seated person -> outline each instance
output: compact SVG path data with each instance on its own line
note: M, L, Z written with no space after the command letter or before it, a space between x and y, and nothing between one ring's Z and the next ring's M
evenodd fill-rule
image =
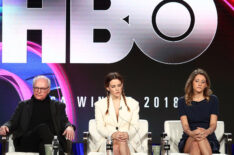
M216 128L217 124L218 114L218 100L216 96L211 94L213 93L210 88L211 84L208 75L204 70L200 69L195 69L190 75L186 83L185 88L185 96L179 99L178 106L180 118L184 132L181 139L179 144L179 148L180 152L188 153L193 155L198 155L202 154L211 155L213 151L213 153L219 153L219 143L214 132Z
M118 155L130 155L130 152L134 152L138 144L132 139L138 131L139 127L139 103L131 97L127 97L125 96L123 87L124 83L123 77L117 72L113 72L108 74L105 79L105 88L107 92L107 97L100 100L95 103L95 119L97 127L97 130L102 137L99 141L95 144L98 151L101 152L105 152L104 147L105 143L105 139L111 137L113 142L113 154Z
M54 135L58 135L59 142L62 150L59 152L67 152L67 143L66 139L72 141L74 138L74 133L75 127L69 122L65 112L65 104L55 101L51 100L49 96L50 88L50 79L45 76L40 76L34 77L33 82L33 96L28 100L20 102L10 120L0 127L0 135L5 135L8 133L13 133L13 141L15 148L15 152L38 152L45 155L44 144L51 144L53 139Z

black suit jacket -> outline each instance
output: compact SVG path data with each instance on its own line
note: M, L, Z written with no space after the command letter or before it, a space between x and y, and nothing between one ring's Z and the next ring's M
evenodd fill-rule
M28 99L30 100L23 101L19 103L14 113L9 121L4 124L6 126L9 128L10 133L13 133L13 139L17 138L23 135L27 132L29 128L29 124L31 120L32 113L33 107L33 101L32 99ZM53 124L52 124L55 130L56 134L59 138L60 142L65 152L66 150L66 141L64 136L62 136L62 134L67 127L72 125L75 131L75 126L71 124L68 120L65 110L65 104L63 103L51 100L50 99L50 104L51 116Z

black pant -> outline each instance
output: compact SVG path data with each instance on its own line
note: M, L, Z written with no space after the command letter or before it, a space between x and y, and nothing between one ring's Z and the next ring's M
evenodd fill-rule
M44 144L51 144L53 139L53 135L49 128L49 126L45 124L40 124L33 129L27 132L27 133L20 137L15 139L14 141L15 151L18 152L38 152L41 154L39 155L44 155L45 153Z

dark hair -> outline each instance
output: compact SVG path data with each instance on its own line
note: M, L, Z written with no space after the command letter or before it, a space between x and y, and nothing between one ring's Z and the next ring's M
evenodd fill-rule
M199 69L194 70L190 75L185 85L185 100L187 105L191 105L192 99L194 94L193 89L193 82L196 76L199 75L203 75L205 77L207 86L204 90L203 92L204 97L208 100L210 99L210 95L212 94L212 90L210 89L211 85L211 84L208 74L203 69L197 68Z
M124 84L124 80L122 76L122 75L117 72L111 72L107 74L105 78L104 85L107 94L107 107L106 114L108 114L109 110L109 106L110 92L106 90L107 87L109 87L110 81L114 79L116 79L120 80L121 83ZM126 106L127 106L128 111L130 111L130 109L127 104L125 95L124 90L123 88L122 93L122 95Z

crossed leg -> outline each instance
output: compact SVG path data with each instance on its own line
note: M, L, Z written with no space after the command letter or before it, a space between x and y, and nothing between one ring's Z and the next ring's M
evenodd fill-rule
M198 141L195 140L191 137L189 137L186 142L184 149L185 154L186 153L189 153L191 155L212 155L212 153L210 145L207 139L208 138L202 139L204 140Z
M114 155L130 155L130 152L127 141L123 141L125 142L121 141L115 140L113 142L113 151Z

